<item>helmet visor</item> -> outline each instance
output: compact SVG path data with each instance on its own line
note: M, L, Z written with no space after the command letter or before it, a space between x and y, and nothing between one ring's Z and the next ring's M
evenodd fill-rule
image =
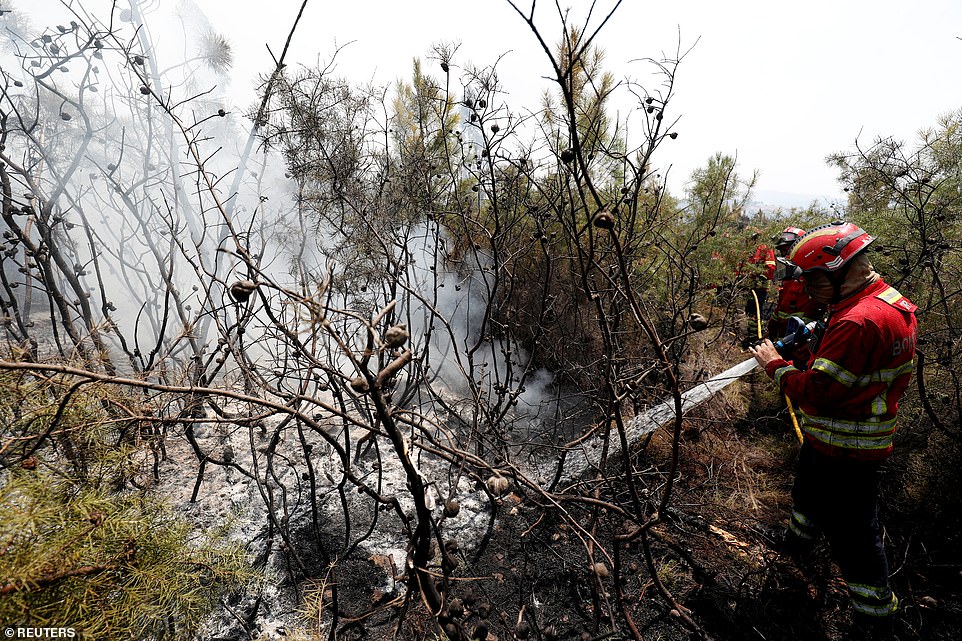
M796 280L802 275L802 270L796 265L784 257L778 256L776 259L775 280Z

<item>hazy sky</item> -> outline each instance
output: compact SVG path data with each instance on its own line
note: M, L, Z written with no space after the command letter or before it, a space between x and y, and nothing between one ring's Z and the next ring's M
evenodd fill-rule
M768 0L681 0L665 1L625 0L601 33L609 67L618 76L647 77L648 68L634 59L676 54L680 35L683 50L694 46L677 71L675 83L679 138L663 150L660 160L672 162L672 183L679 185L716 150L737 156L743 174L758 168L760 199L773 200L772 191L817 196L839 196L836 172L823 162L827 155L884 134L911 140L920 128L932 126L940 115L962 107L962 3L957 0L810 0L804 3L785 3ZM295 35L292 61L309 64L330 57L336 45L350 44L340 53L338 68L343 74L386 82L409 76L412 58L429 56L433 42L460 41L458 59L486 65L504 53L499 72L514 105L535 105L548 69L545 55L520 17L503 0L309 1L300 30ZM244 85L243 70L268 68L266 44L279 53L301 0L258 2L201 0L205 13L235 42L238 65L237 83ZM558 39L552 2L537 3L552 43ZM590 3L583 0L561 4L572 7L572 22L582 21ZM603 10L614 5L610 1L597 3Z
M804 3L785 3L768 0L677 0L669 1L626 0L600 34L609 69L617 76L648 80L650 68L637 59L674 57L679 47L691 50L676 72L673 115L682 118L676 127L680 135L659 153L660 165L671 163L670 186L675 191L716 151L736 155L743 175L759 169L758 199L779 204L801 204L786 194L798 194L808 198L840 196L835 171L824 163L826 155L885 134L912 141L918 129L934 125L939 116L962 107L962 83L958 80L962 57L962 3L957 0L810 0ZM489 65L504 54L497 68L513 109L536 107L539 95L547 86L548 61L528 28L505 0L309 0L287 62L292 65L327 62L338 46L347 45L337 57L339 75L386 84L409 77L413 57L428 57L435 42L461 42L455 62ZM244 106L254 101L254 77L271 69L268 47L279 55L302 0L196 0L213 25L232 42L235 55L232 94ZM538 17L551 43L560 39L553 2L539 1ZM569 0L571 23L582 23L590 1ZM598 17L615 4L610 0L598 0ZM172 4L178 0L154 0L154 6ZM435 63L427 64L429 72L441 74Z

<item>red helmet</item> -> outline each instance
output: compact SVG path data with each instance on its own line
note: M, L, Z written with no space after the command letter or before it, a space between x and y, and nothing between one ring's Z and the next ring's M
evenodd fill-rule
M827 272L836 272L849 262L852 258L861 252L875 239L855 224L843 221L836 221L810 230L794 244L788 258L802 273L814 270L821 270Z
M793 244L797 239L805 234L805 230L792 226L788 226L781 232L774 237L774 244L776 248L784 248L785 246Z

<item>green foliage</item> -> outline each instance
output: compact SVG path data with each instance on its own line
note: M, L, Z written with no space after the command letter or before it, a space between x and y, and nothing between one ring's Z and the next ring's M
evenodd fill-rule
M545 94L543 118L547 127L555 130L554 135L561 146L557 151L577 143L585 160L594 161L598 155L595 170L600 170L599 163L610 173L616 166L612 161L617 152L624 152L625 142L613 128L613 124L608 113L608 104L617 85L614 75L604 69L605 51L601 48L587 43L581 30L571 27L557 46L556 58L560 66L560 77L565 86L565 90L560 97L561 104L550 94ZM570 97L570 103L564 103L564 96ZM600 174L601 182L605 182L605 176Z
M913 145L887 138L878 140L868 148L833 156L832 161L840 169L849 194L849 217L877 237L872 256L873 263L889 282L919 306L919 356L924 366L924 378L916 381L925 389L917 398L907 398L907 410L920 403L934 424L960 439L959 418L962 407L962 365L958 356L962 340L962 307L959 303L962 270L962 190L962 114L961 110L942 117L936 127L921 132L918 141Z
M216 536L201 533L167 507L152 491L127 488L138 447L128 437L133 424L110 407L130 406L132 401L107 388L92 387L70 394L64 382L4 372L0 392L4 425L2 449L5 468L0 476L0 594L0 621L12 626L73 627L87 639L142 639L187 638L225 590L240 585L248 577L243 553Z

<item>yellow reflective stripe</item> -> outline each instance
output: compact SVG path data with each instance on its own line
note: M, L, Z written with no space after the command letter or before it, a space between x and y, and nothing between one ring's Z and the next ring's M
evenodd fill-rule
M886 449L892 445L894 438L896 422L894 418L884 421L873 420L857 421L849 421L833 418L809 415L800 411L804 432L818 441L831 446L849 449L872 450Z
M911 374L914 369L914 360L910 360L896 368L880 370L860 377L852 384L859 386L866 386L870 384L879 382L889 384L889 385L901 376Z
M798 371L794 365L789 364L784 366L777 369L774 374L774 380L777 386L781 387L781 379L784 375L790 371Z
M904 296L893 287L889 287L876 295L876 298L893 305Z
M911 374L914 368L914 361L909 361L895 368L879 370L862 376L857 376L837 363L825 358L817 358L813 364L812 369L823 372L847 387L857 386L862 387L875 383L884 383L889 385L901 376Z
M897 610L898 606L898 599L893 595L893 600L883 605L871 605L863 603L856 599L852 599L852 604L853 610L866 615L880 617L893 615Z
M886 449L893 444L894 432L882 435L845 435L830 431L807 426L804 432L817 440L827 445L848 449L865 450L879 450Z
M860 421L850 421L834 418L807 414L799 410L806 427L821 427L832 430L841 434L866 435L882 434L894 430L897 419L893 418L883 421L872 418Z
M789 521L789 528L793 534L803 540L810 541L814 541L817 537L809 531L803 529L794 521Z
M862 584L849 583L848 587L852 601L853 609L861 613L876 616L888 616L897 611L899 600L888 586L873 586Z
M861 597L868 599L873 599L879 601L889 601L893 593L888 586L875 586L866 584L854 583L848 583L847 586L851 592Z
M838 364L826 358L817 358L814 362L811 369L823 372L847 387L854 385L860 379L856 375Z
M880 394L876 396L873 400L871 404L871 411L874 416L880 416L884 415L887 411L887 404L884 396Z
M811 541L816 538L818 531L817 527L804 515L796 510L793 510L789 524L789 529L797 536L802 539Z
M801 525L805 527L814 527L814 524L802 513L796 510L792 510L792 518L795 520Z

